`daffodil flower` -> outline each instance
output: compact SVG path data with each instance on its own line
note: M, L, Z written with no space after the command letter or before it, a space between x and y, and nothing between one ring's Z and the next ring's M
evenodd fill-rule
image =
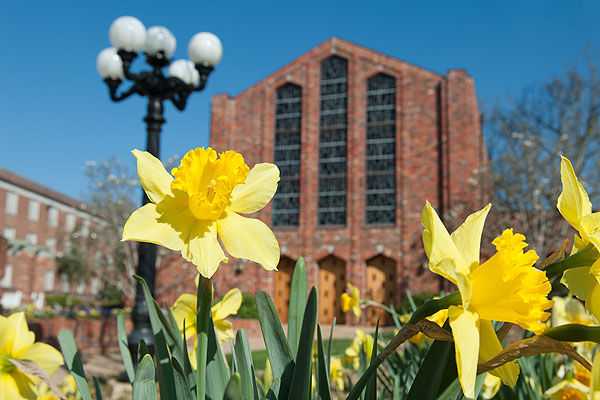
M600 251L600 212L592 213L592 206L587 193L579 182L570 162L566 157L561 157L561 178L563 190L558 199L557 204L558 210L568 223L579 232L574 237L572 254L576 253L591 243ZM585 302L586 309L596 320L600 320L600 286L598 280L600 276L600 258L589 267L582 267L570 269L564 272L561 282L577 297Z
M357 329L355 332L356 334L351 345L345 350L346 359L353 367L356 371L358 369L360 362L360 351L362 347L368 363L371 358L372 354L374 340L372 336L366 334L361 330Z
M0 399L27 399L36 398L37 392L36 385L40 382L40 378L26 374L18 369L10 360L28 361L33 362L46 371L49 375L53 375L63 363L63 359L61 353L50 345L43 343L35 343L35 334L29 330L24 312L19 312L6 317L0 315Z
M241 292L237 287L227 292L223 298L213 305L211 309L213 324L217 331L217 336L221 342L226 342L230 339L235 339L231 322L225 320L228 316L237 314L242 302L242 296ZM196 312L197 296L193 294L183 294L178 297L172 308L172 312L179 327L183 333L183 323L185 318L185 332L188 339L196 335Z
M136 210L129 218L124 227L123 240L133 240L158 244L175 251L181 251L183 257L195 265L202 276L209 278L214 274L220 263L229 261L218 241L218 236L231 257L253 260L268 270L276 270L280 254L278 243L272 231L261 220L244 217L238 214L251 214L263 208L275 194L279 177L279 170L274 164L266 163L257 164L250 170L239 153L228 151L219 155L211 148L198 148L188 152L183 158L179 167L173 169L170 175L159 160L147 152L136 150L131 151L137 159L138 175L141 183L151 202Z
M600 397L593 397L590 390L590 385L592 378L592 374L586 369L576 362L573 366L574 369L573 374L568 373L568 378L564 379L545 391L544 396L552 400L579 400L596 399ZM593 369L597 368L595 360Z
M361 317L360 298L360 293L357 287L349 283L347 285L350 290L350 296L347 292L342 293L340 300L342 311L345 312L352 310L357 320Z
M428 202L422 212L421 219L424 227L423 240L431 271L444 277L457 285L460 292L462 305L448 307L448 317L454 338L456 353L456 361L460 383L466 397L473 398L478 361L487 361L503 350L492 326L492 320L515 323L526 329L540 333L546 328L543 323L550 315L546 310L552 307L552 302L546 298L551 288L545 274L532 266L539 258L533 250L522 252L527 245L522 234L513 234L512 229L508 229L492 242L498 251L480 266L480 244L484 223L490 208L489 204L481 210L470 215L460 227L450 235L432 206ZM514 361L490 372L499 376L506 385L514 386L520 369Z
M330 381L335 387L338 391L343 392L345 384L344 383L344 373L341 358L333 356L330 362Z

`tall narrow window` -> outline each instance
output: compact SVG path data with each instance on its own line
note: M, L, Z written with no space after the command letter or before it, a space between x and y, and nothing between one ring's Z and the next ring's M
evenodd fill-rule
M346 221L346 186L347 120L347 60L337 56L333 56L321 62L320 121L319 166L318 211L318 225L344 225Z
M395 78L384 74L378 74L367 81L367 129L366 152L366 224L394 223L396 215L396 186L395 182L396 136L395 122L396 118L396 83Z
M280 179L273 203L273 226L297 226L299 221L300 173L301 138L301 120L302 92L301 87L289 83L277 89L276 108L276 120L274 154L274 161L280 170Z

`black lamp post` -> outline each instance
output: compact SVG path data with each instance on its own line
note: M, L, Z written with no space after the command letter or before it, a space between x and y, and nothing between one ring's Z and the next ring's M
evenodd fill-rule
M160 26L151 27L147 30L139 20L133 17L125 16L115 20L110 27L109 36L113 47L102 50L97 57L97 69L109 88L110 98L117 103L134 94L148 97L148 112L144 120L147 126L147 151L159 159L161 126L166 121L163 117L163 102L170 99L178 110L184 110L189 95L195 91L201 91L205 86L209 75L222 56L222 47L219 39L212 33L204 32L196 34L189 42L188 51L191 60L178 60L172 63L170 59L176 47L175 37L167 28ZM137 354L137 349L140 339L144 340L149 347L153 347L153 336L141 286L137 283L136 295L131 317L134 329L127 338L133 355ZM155 280L156 246L149 243L139 243L137 275L143 276L154 296ZM147 63L153 70L136 73L130 72L130 66L139 51L144 51ZM118 89L124 78L133 82L130 88L118 94ZM151 202L144 192L142 205ZM161 69L170 65L167 77Z

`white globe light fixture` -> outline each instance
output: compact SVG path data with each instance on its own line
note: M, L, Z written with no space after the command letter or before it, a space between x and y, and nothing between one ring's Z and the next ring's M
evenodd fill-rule
M167 59L170 59L176 48L176 40L173 34L166 28L162 26L153 26L148 29L146 35L146 40L144 48L144 51L147 55L154 56L162 51Z
M96 64L97 70L101 77L105 79L116 79L120 80L124 78L123 63L116 50L114 47L110 47L103 50L99 53L96 60Z
M111 25L109 31L109 37L110 41L117 50L123 50L137 53L143 48L146 42L146 28L137 18L129 16L123 16L116 19Z
M223 54L221 42L217 36L209 32L202 32L193 36L188 45L188 53L191 59L196 65L200 65L206 67L213 67L217 65L221 59Z
M171 77L175 77L181 79L185 83L189 85L197 86L200 81L200 73L196 70L193 62L189 60L177 60L171 64L168 70L168 75Z

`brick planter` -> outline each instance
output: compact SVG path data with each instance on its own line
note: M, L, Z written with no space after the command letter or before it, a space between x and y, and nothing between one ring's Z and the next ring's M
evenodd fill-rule
M40 319L32 319L28 321L30 329L36 334L36 340L47 343L59 348L57 337L59 332L64 329L68 329L72 332L78 347L81 353L86 355L95 354L104 354L118 350L116 317L107 317L99 319L92 319L86 318L72 319L60 316L55 317ZM131 327L130 321L126 318L126 328L128 332Z

